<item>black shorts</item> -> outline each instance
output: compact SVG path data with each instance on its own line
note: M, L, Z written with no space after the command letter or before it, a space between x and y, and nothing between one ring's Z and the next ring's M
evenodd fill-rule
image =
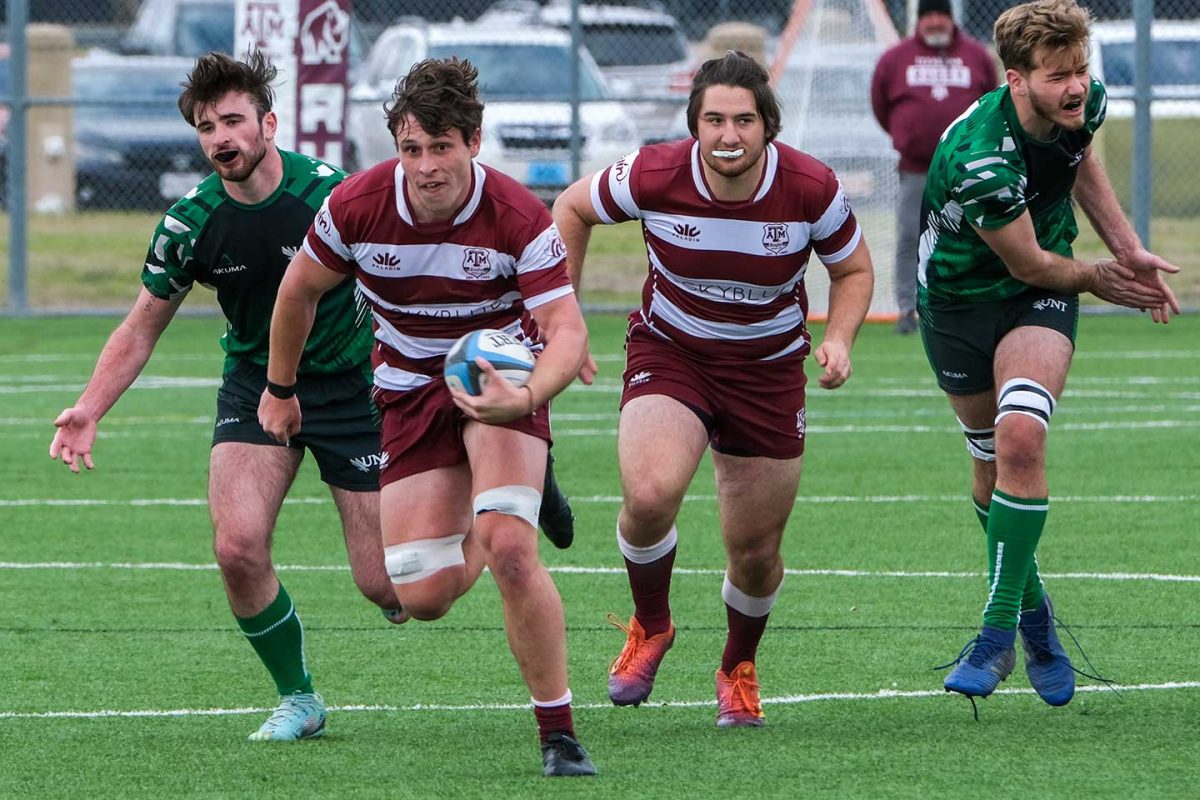
M994 359L996 348L1003 337L1018 327L1033 326L1050 328L1067 336L1074 344L1078 325L1079 304L1078 295L1068 295L1031 287L1022 293L1001 301L973 302L935 298L921 290L918 301L921 332L926 354L940 388L948 394L969 395L984 392L994 387Z
M302 413L301 431L285 446L311 451L318 465L322 481L331 486L353 491L379 491L380 433L378 412L371 398L371 384L362 370L351 370L335 374L300 376L296 387ZM233 442L285 447L267 435L258 422L257 412L261 395L266 385L266 369L240 360L226 375L217 396L216 418L212 443Z

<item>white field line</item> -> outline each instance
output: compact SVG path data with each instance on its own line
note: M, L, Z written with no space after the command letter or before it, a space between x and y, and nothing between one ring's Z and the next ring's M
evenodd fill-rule
M207 506L206 498L144 498L122 499L94 498L25 498L21 499L0 499L0 507L58 507L125 506L137 507L170 506L198 507ZM962 503L965 494L923 495L823 496L798 496L795 504L829 504L860 503L879 504L944 502ZM1057 503L1071 503L1150 504L1170 502L1190 503L1200 501L1200 495L1114 495L1088 496L1052 495L1050 501ZM623 502L619 495L592 495L588 496L571 496L571 502L591 504L615 504ZM333 503L329 497L297 497L284 499L284 505L322 505ZM684 497L685 502L716 502L716 495L692 494Z
M274 708L260 707L185 709L158 709L24 712L0 711L0 719L39 719L162 718L203 716L210 717L269 713ZM836 702L886 700L918 700L946 696L943 689L919 690L882 689L875 692L842 692L798 694L761 698L762 704L779 706L818 702ZM331 712L398 713L433 712L451 713L527 711L531 706L526 703L431 704L418 703L410 705L372 704L331 705L326 708ZM1115 690L1129 692L1170 691L1200 689L1200 681L1173 681L1163 683L1104 686L1084 685L1076 687L1077 693L1094 693ZM717 706L714 699L697 700L649 701L642 706L661 708L709 708ZM993 696L1034 695L1034 689L1004 688L996 691ZM617 708L611 703L574 704L575 709L598 711Z
M0 562L0 570L83 570L87 569L153 571L211 572L219 569L214 563L152 562ZM801 577L891 578L912 579L979 579L986 575L981 572L959 571L926 571L784 568L785 575ZM1189 584L1200 583L1200 575L1115 572L1067 572L1063 573L1042 573L1044 577L1060 580L1082 580L1132 582L1156 582ZM564 575L609 575L626 577L626 570L621 567L552 566L547 568L549 572ZM346 572L350 568L345 565L276 565L275 570L285 572ZM673 575L721 577L725 574L725 569L674 568Z

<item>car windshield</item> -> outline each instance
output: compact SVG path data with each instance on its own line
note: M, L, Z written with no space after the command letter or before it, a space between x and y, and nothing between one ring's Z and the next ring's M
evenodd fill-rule
M672 63L687 60L689 56L686 43L682 36L668 25L654 26L588 25L583 30L584 43L599 66L647 66Z
M1200 85L1200 40L1155 40L1151 48L1151 83L1155 85ZM1102 55L1104 71L1104 83L1108 86L1132 86L1134 78L1135 51L1133 42L1113 42L1102 44Z
M481 92L486 99L527 101L542 100L568 101L570 97L570 80L568 68L568 48L564 46L514 43L457 43L430 47L429 58L447 58L453 56L468 60L478 69ZM588 67L586 62L580 59L580 96L583 101L607 100L603 85Z
M174 50L177 54L195 58L211 51L232 53L234 45L235 5L231 3L227 5L215 4L181 5L178 10L175 29L176 41Z
M146 68L135 69L83 64L76 66L72 72L73 93L76 99L83 101L76 109L76 118L92 120L112 119L114 115L175 119L182 121L177 105L181 82L186 78L186 73Z

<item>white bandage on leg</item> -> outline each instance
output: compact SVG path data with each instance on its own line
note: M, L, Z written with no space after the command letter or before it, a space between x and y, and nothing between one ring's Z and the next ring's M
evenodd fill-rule
M766 616L772 611L783 582L769 595L765 597L757 597L749 595L734 585L726 573L722 589L722 597L725 603L735 610L749 617L757 618Z
M393 584L406 584L416 582L432 575L441 569L465 564L465 560L462 545L466 535L460 534L437 538L416 540L402 544L385 547L385 567Z
M979 461L995 462L995 427L976 429L970 428L959 419L959 423L966 438L966 447L971 456Z
M484 491L474 498L474 513L495 512L509 515L522 519L536 529L538 525L538 519L542 497L541 492L528 486L516 485L507 485Z
M659 560L670 552L677 544L677 528L673 525L664 538L659 542L646 547L637 547L631 544L622 536L618 522L616 536L619 549L624 557L635 564L647 564Z
M995 419L996 423L1009 414L1022 414L1037 420L1047 429L1055 406L1055 399L1047 389L1035 381L1025 378L1013 378L1006 382L1001 389L998 398L998 412Z

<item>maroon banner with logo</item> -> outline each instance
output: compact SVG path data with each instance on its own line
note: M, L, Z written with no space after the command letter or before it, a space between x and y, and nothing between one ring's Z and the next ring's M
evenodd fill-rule
M296 150L340 166L344 165L347 111L351 0L299 0L299 25L295 45L296 67Z

